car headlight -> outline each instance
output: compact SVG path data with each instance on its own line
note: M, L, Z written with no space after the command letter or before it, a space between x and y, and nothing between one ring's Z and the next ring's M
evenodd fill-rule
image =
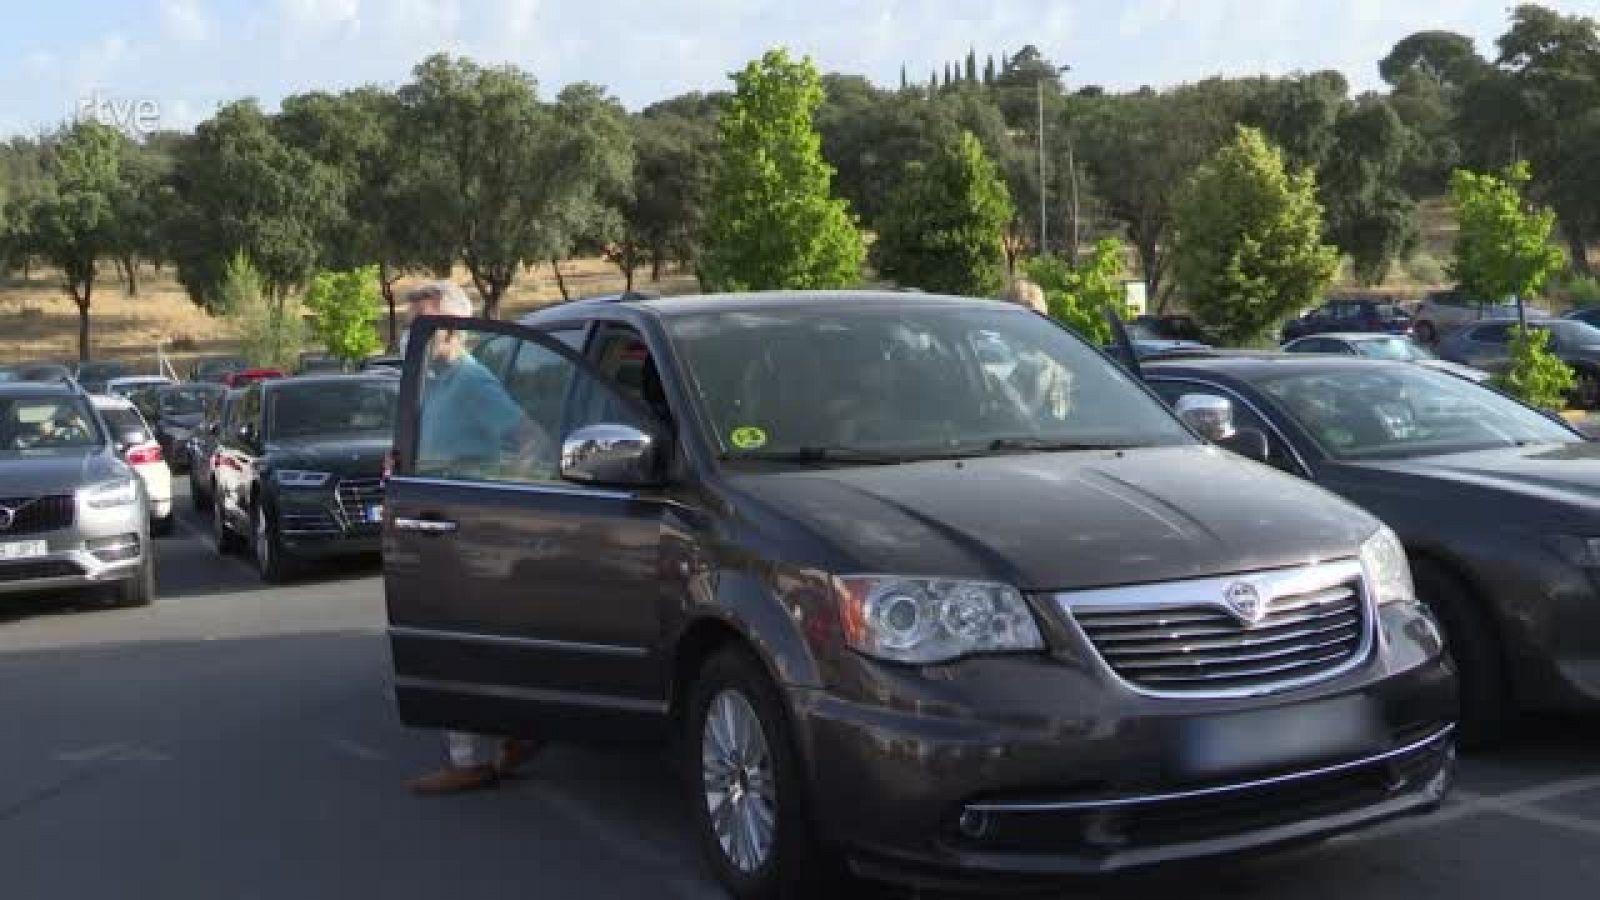
M1557 554L1572 565L1584 568L1600 568L1600 538L1558 534L1548 537L1548 543Z
M106 509L130 505L138 501L137 486L132 478L106 482L90 486L82 490L83 499L89 507L96 509Z
M986 582L872 576L838 578L843 630L847 644L862 654L890 661L918 664L939 663L974 654L1034 651L1043 649L1042 635L1021 593L1011 586Z
M1396 534L1385 525L1360 547L1360 561L1374 599L1379 606L1394 603L1416 603L1416 598L1414 585L1405 549Z
M278 484L283 487L298 488L314 488L324 486L332 477L331 473L315 471L288 469L275 470L274 476Z

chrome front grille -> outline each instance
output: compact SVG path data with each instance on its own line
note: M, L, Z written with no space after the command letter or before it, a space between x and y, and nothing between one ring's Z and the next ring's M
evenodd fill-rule
M1122 681L1145 693L1178 696L1241 696L1283 690L1331 677L1358 664L1370 651L1372 624L1360 566L1355 560L1238 576L1060 594L1057 599L1107 665Z
M74 524L76 511L76 501L72 494L35 497L20 497L0 498L0 537L11 535L33 534L70 528Z
M370 508L383 504L384 492L382 478L366 478L342 479L337 484L336 495L340 512L347 523L354 524L369 524L377 522L368 515Z

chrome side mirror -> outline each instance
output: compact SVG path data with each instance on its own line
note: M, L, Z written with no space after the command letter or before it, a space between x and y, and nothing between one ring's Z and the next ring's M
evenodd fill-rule
M1227 440L1235 434L1232 404L1227 398L1209 394L1185 394L1179 398L1174 408L1179 418L1202 438L1214 443Z
M608 423L582 427L568 435L561 447L560 472L564 479L583 484L618 486L648 486L659 482L657 440L652 436L632 426Z

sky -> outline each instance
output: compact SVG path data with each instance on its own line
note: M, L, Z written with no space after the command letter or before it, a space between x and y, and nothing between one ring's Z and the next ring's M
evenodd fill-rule
M1418 30L1445 29L1467 33L1487 56L1507 22L1507 0L797 0L145 0L3 0L16 7L0 37L0 134L31 133L56 126L89 108L129 127L190 129L226 101L253 96L272 110L284 95L310 90L402 84L416 62L437 51L469 56L482 64L513 63L535 75L546 97L573 80L599 82L632 109L687 91L725 89L728 73L775 44L812 56L823 69L862 74L883 85L896 85L903 64L916 80L974 48L981 59L1033 43L1056 62L1072 65L1068 86L1095 84L1114 90L1175 84L1216 75L1234 76L1341 69L1357 90L1380 86L1375 64L1397 40ZM1600 16L1600 0L1545 0L1563 12Z

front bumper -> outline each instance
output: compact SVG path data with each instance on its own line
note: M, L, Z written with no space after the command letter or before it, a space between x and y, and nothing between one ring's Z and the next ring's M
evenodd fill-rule
M278 531L282 550L298 558L321 559L351 556L376 555L381 551L381 513L373 516L374 503L343 503L334 490L281 492L276 505Z
M138 575L149 551L145 503L139 503L106 510L95 510L80 505L72 527L40 533L5 534L4 541L45 541L48 550L44 555L18 560L0 561L0 596L85 587L118 582Z
M1128 693L1090 666L1079 668L1058 659L975 659L898 710L814 690L791 690L821 833L842 844L861 873L936 888L1095 876L1258 850L1323 837L1436 806L1445 794L1453 765L1454 674L1427 642L1397 647L1386 640L1380 653L1356 670L1320 685L1253 700L1161 700ZM1242 751L1196 765L1195 746L1223 726ZM1309 723L1350 720L1333 712L1354 706L1370 713L1371 727L1348 734L1322 733ZM917 690L903 679L929 680L884 667L883 696L904 697ZM951 706L951 692L962 681L983 703Z

